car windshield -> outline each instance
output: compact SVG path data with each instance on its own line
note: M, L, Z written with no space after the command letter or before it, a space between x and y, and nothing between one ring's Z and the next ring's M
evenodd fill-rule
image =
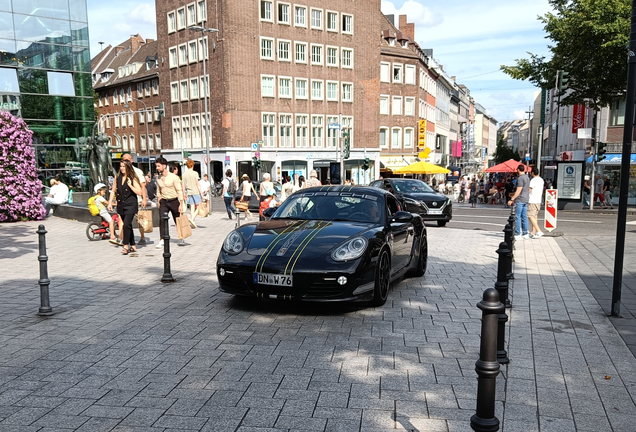
M394 181L393 186L397 192L404 193L433 193L434 191L429 185L422 181L418 180L407 180L403 181L395 182Z
M345 192L297 192L286 199L271 219L289 218L293 219L312 220L317 219L324 220L380 223L384 210L383 200L378 196L370 194Z

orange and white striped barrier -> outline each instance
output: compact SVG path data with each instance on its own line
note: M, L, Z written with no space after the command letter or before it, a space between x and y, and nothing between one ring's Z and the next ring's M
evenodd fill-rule
M546 231L550 232L556 228L557 224L557 213L558 189L547 189L545 196L545 208L544 227Z

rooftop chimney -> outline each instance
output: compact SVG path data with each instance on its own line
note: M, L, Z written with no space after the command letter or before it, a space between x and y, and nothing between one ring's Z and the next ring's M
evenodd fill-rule
M140 45L144 44L144 41L138 33L130 38L131 49L131 53L133 54L139 49Z
M415 40L414 33L415 28L413 23L407 23L407 15L399 15L399 28L401 32L407 36L412 40Z
M394 20L394 15L392 14L390 15L386 15L386 17L391 24L391 25L395 25Z

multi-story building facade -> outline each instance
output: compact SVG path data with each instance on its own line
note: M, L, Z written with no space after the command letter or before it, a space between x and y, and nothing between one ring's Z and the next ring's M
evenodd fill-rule
M428 158L435 160L436 106L436 76L428 67L429 58L414 40L414 25L407 23L406 15L399 16L399 31L394 25L394 16L382 16L382 37L380 45L380 84L379 91L380 111L379 144L381 152L380 161L384 170L391 171L414 162L419 152L428 147L431 152Z
M482 105L475 103L475 123L475 155L476 159L479 151L479 159L481 162L481 169L484 170L495 163L488 163L491 161L496 150L497 126L497 122L492 116L488 115L485 109Z
M79 137L90 136L94 120L93 97L91 85L87 13L86 0L50 0L45 3L4 0L0 2L0 27L2 35L0 41L0 108L23 118L34 133L33 140L40 177L44 180L59 174L65 182L79 190L87 189L86 177L68 169L69 165L85 167L84 174L88 175L87 153L78 142Z
M109 45L92 59L92 72L93 86L97 96L97 106L100 116L98 122L99 131L108 135L111 146L118 148L113 154L113 159L120 159L123 153L130 153L144 171L152 171L154 159L162 150L161 112L160 108L164 99L159 86L159 58L157 54L158 42L153 40L145 40L137 34L121 44L114 46Z
M376 160L378 156L378 89L380 56L377 48L380 23L380 0L357 2L342 0L306 0L301 3L239 0L218 0L213 7L204 0L189 2L166 0L156 4L159 56L160 91L170 96L166 108L166 121L162 122L163 152L168 158L179 161L187 150L191 158L201 163L204 172L206 147L210 147L214 179L219 180L227 167L239 174L257 175L252 165L253 143L260 144L261 173L268 172L276 179L296 173L306 175L315 168L323 181L339 173L340 130L350 133L351 154L345 165L346 175L358 183L366 183L379 175L379 167L362 170L365 159ZM209 95L209 120L206 119L205 95ZM209 142L205 129L209 123Z

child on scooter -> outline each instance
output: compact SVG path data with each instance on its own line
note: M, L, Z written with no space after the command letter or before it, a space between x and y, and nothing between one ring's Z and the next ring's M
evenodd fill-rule
M106 193L107 189L106 185L102 183L98 183L94 188L95 193L97 194L94 201L97 206L99 210L99 214L103 220L107 222L109 226L110 238L110 243L119 244L119 239L116 238L115 233L114 226L114 222L112 217L108 211L107 206L108 202L104 197Z

